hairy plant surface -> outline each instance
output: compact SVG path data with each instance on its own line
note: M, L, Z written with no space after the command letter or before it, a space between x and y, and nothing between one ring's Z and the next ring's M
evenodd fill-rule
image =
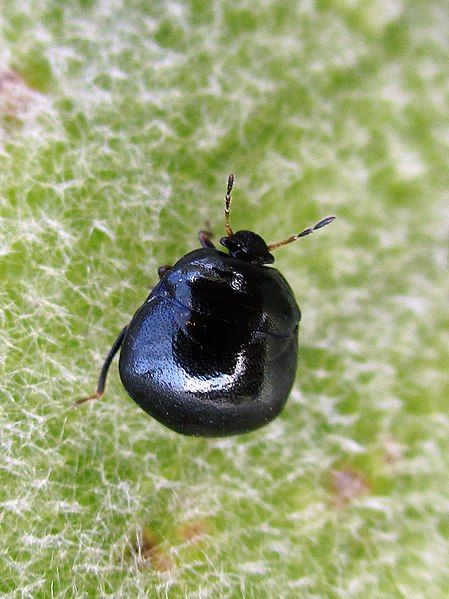
M81 0L77 2L2 2L0 17L0 395L0 593L2 597L345 597L447 597L449 586L449 458L448 380L449 96L448 3L439 0L297 1L135 2ZM338 217L330 227L276 252L276 265L291 283L303 313L296 384L282 417L258 432L224 440L186 438L170 432L144 414L125 394L113 365L105 399L72 410L72 401L94 391L101 362L116 336L157 281L156 269L197 246L196 233L209 218L217 238L223 234L223 199L227 173L236 172L233 227L254 230L273 243L333 213Z

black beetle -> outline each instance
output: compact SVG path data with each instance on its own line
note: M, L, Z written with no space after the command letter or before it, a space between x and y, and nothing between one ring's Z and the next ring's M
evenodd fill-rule
M158 268L160 281L115 341L103 365L95 395L76 401L77 404L103 396L109 367L120 347L119 373L126 391L141 408L165 426L181 434L211 437L231 435L250 431L265 425L281 412L293 384L297 362L297 335L301 314L289 284L277 270L264 266L275 261L270 251L307 235L331 222L335 217L330 215L313 226L283 241L269 245L257 234L244 230L233 233L229 223L231 192L235 177L231 174L228 178L225 205L226 236L219 241L229 252L225 253L215 248L209 231L200 231L199 238L202 248L187 253L173 267L165 266Z

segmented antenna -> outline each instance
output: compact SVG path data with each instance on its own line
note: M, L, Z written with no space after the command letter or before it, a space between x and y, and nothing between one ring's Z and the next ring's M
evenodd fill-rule
M231 195L232 190L234 182L234 174L229 174L227 181L227 189L225 199L225 228L227 236L230 237L233 233L232 229L230 225L230 209L232 200Z
M312 227L307 228L298 234L292 236L282 241L278 242L268 245L268 250L271 251L285 245L295 241L314 232L314 231L319 229L331 223L336 217L334 216L328 216L320 221Z

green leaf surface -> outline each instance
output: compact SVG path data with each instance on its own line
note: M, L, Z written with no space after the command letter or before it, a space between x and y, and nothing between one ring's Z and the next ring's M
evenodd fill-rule
M449 4L440 0L295 1L267 0L198 2L45 1L3 2L0 17L0 530L0 596L9 598L90 597L289 598L447 597L449 590L449 426L448 207L449 171ZM138 409L125 393L113 366L105 399L72 410L73 400L93 392L103 356L157 280L156 270L197 246L196 233L209 218L217 239L223 234L223 200L228 172L236 173L232 221L235 227L255 230L271 243L301 230L330 213L338 216L332 226L276 252L276 265L290 282L303 312L296 384L282 417L258 432L224 440L187 439L165 429Z

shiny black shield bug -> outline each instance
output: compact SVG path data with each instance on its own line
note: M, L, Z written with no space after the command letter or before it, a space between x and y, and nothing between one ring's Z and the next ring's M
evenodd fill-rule
M103 396L110 363L120 349L119 370L122 383L130 396L143 410L167 427L181 434L211 437L232 435L251 431L267 424L281 412L293 384L297 365L297 336L301 314L289 284L276 269L266 266L275 262L271 251L307 235L333 221L333 216L326 217L315 225L280 242L268 245L257 233L245 230L233 232L229 221L234 174L228 177L225 204L226 235L219 241L228 253L217 249L212 242L210 231L200 231L199 240L202 247L186 254L173 266L161 266L158 271L160 280L127 326L123 328L110 350L102 367L96 392L93 396L78 400L77 404Z

